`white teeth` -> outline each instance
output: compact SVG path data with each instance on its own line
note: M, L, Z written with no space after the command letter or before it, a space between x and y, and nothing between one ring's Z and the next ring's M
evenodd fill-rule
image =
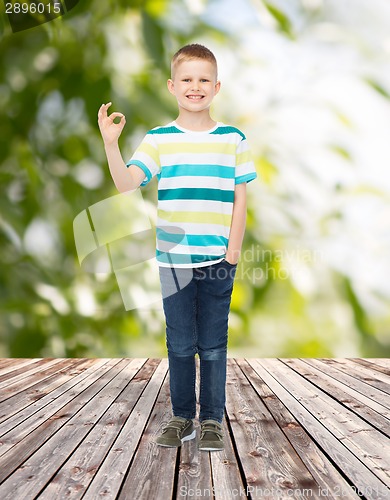
M186 97L190 98L188 99L198 100L202 98L204 96L193 96L191 95Z

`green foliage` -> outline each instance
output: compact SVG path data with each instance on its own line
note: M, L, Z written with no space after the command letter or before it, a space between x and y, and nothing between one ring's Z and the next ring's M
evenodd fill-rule
M272 3L264 0L264 4L277 23L280 30L291 38L295 38L294 37L292 26L290 21L287 15L278 8Z
M163 41L164 30L158 23L156 19L150 15L146 11L142 11L142 24L143 34L147 49L153 60L153 62L157 68L163 70L167 68L164 64L165 58L165 51Z
M166 356L163 316L159 311L125 311L116 279L113 274L95 275L80 267L74 242L73 221L76 215L96 203L117 194L108 170L97 122L97 110L102 103L113 101L112 111L123 111L127 122L120 144L124 158L130 157L137 137L148 129L176 116L176 104L167 94L165 84L169 71L170 56L182 45L204 37L233 48L238 41L232 36L209 25L203 16L192 13L185 2L146 0L95 2L88 0L74 5L65 16L35 28L12 34L6 16L0 17L1 56L0 65L0 102L3 116L0 122L0 238L1 257L0 288L0 357ZM241 259L232 300L230 336L231 351L250 356L331 356L335 354L336 341L344 332L328 312L334 303L353 314L355 342L361 355L380 356L388 353L376 336L377 330L385 331L387 324L371 318L359 301L352 282L343 276L331 276L329 288L320 290L309 298L299 291L291 277L285 277L285 263L278 254L279 249L289 249L291 235L301 232L300 216L289 210L286 198L276 192L280 169L267 150L254 159L262 184L260 196L248 204L247 231L243 250L261 249L261 258ZM261 233L265 217L257 205L268 189L278 196L278 209L288 228L276 241ZM264 3L281 32L289 38L294 38L293 28L288 15L269 2ZM189 23L187 28L170 26L166 14L175 6ZM328 147L349 162L353 159L349 151L337 144ZM390 97L382 85L367 78L367 83L384 97ZM155 185L143 192L145 200L156 203ZM341 111L336 111L339 120L351 128L350 119ZM121 40L125 46L112 44Z
M379 83L371 78L366 78L365 80L368 85L370 86L381 95L386 98L389 99L390 99L390 95L388 91L384 88L384 86Z

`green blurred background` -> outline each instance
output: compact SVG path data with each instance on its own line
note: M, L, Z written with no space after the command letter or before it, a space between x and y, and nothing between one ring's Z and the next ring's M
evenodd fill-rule
M389 145L390 109L389 34L390 6L379 0L273 0L184 0L82 1L61 18L14 34L4 13L1 18L0 225L1 270L0 279L0 357L79 357L166 356L164 318L160 308L125 310L115 275L87 272L78 261L73 231L73 220L82 210L117 194L110 176L97 123L97 111L101 104L112 101L111 110L126 114L126 126L119 141L123 157L127 161L147 130L176 118L176 103L166 89L171 55L184 44L198 42L212 49L218 60L222 88L213 105L212 117L243 129L250 143L259 178L248 185L248 221L243 253L237 272L230 317L229 355L253 357L388 357L390 352L390 207ZM147 203L156 204L156 180L141 192Z

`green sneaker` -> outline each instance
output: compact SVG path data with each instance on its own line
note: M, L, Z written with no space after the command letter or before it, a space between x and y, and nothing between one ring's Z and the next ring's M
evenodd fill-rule
M201 422L201 432L200 439L198 445L198 450L211 451L219 451L224 448L222 426L218 421L213 420L209 419Z
M180 447L183 442L196 438L196 431L194 427L192 419L186 419L178 416L174 416L163 429L162 434L156 439L156 443L161 446L170 447Z

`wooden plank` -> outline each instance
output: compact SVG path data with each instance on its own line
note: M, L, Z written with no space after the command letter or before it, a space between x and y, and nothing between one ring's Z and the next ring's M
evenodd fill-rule
M283 362L320 389L332 397L336 399L343 405L360 417L368 421L370 425L375 427L383 433L388 436L390 431L390 423L388 419L381 414L387 412L386 408L366 397L360 393L352 389L346 387L342 384L325 373L317 369L313 366L298 359L284 359Z
M78 360L74 361L73 360L67 363L68 366L64 365L53 367L50 370L54 372L33 385L28 387L24 390L17 393L0 403L0 423L2 423L0 433L3 433L7 427L7 423L10 419L32 403L44 397L60 385L66 371L77 367L82 361Z
M302 498L302 491L312 491L311 498L359 498L354 489L359 488L367 500L390 500L387 454L390 442L378 440L376 432L384 438L389 429L385 424L390 412L386 406L389 396L383 389L389 384L387 359L380 358L378 364L371 358L335 359L331 362L315 359L229 360L225 429L225 450L221 452L198 452L195 439L178 450L159 447L153 441L171 415L167 369L167 359L161 362L149 381L153 359L129 382L130 366L123 360L68 359L62 367L32 389L27 402L28 387L15 395L14 404L27 404L0 424L0 484L0 498L67 498L146 498L202 497L223 500L243 495L247 486L251 498ZM0 363L0 374L21 376L24 360L4 359L11 362ZM30 376L18 378L17 383L30 384ZM41 369L47 368L46 359L39 360ZM302 481L296 489L294 479ZM30 373L34 379L40 370ZM146 383L142 396L136 401ZM32 368L32 361L24 366ZM275 496L276 489L282 496Z
M388 368L386 369L390 369L390 358L363 358L375 364L375 366L382 366Z
M209 453L205 452L199 452L196 445L200 435L200 426L198 421L200 409L199 399L200 391L200 361L199 356L195 357L196 371L196 414L197 420L195 424L197 434L196 439L191 441L187 447L183 447L180 451L180 462L176 486L177 490L176 496L180 498L184 496L189 498L193 497L192 493L199 492L197 496L205 497L203 493L208 491L212 488L213 480ZM222 452L216 452L219 454Z
M235 451L233 446L234 438L233 432L230 427L230 423L227 415L223 422L223 426L225 449L221 452L209 452L210 455L213 491L216 500L225 500L228 498L237 497L240 492L245 491L245 484L240 474L239 465L240 459L236 456ZM203 457L206 453L201 451ZM199 470L203 473L203 467Z
M347 367L351 367L356 370L362 373L364 380L369 382L371 385L372 381L375 384L379 382L378 387L381 390L390 395L390 376L389 378L390 370L383 369L383 371L379 370L375 370L371 367L367 367L364 363L359 363L354 359L347 358L340 361Z
M16 365L20 362L22 362L30 358L0 358L0 370L7 369L5 368L10 367L12 370L12 367ZM35 358L34 361L39 359L43 359L41 358Z
M212 491L213 481L209 452L200 452L197 448L197 443L200 433L200 427L198 421L194 425L197 433L197 438L191 441L180 449L179 458L179 464L178 475L176 483L176 498L190 498L196 495L202 497L206 497L205 492ZM213 497L212 493L207 496ZM221 452L215 452L219 454Z
M2 367L11 366L16 363L18 362L18 358L0 358L0 368ZM24 358L19 358L22 359Z
M118 500L128 499L131 500L135 499L140 500L154 498L164 498L169 499L174 497L175 481L175 471L179 450L176 448L161 447L155 444L156 437L160 434L164 425L169 421L172 416L170 403L169 382L169 378L166 371L160 373L161 377L161 387L155 404L138 447L133 456L128 472L117 496ZM191 444L187 442L182 447L183 450Z
M84 438L106 410L107 406L121 392L128 381L125 377L118 380L117 376L123 369L127 375L131 375L133 362L122 358L107 374L109 380L101 378L94 385L98 390L93 394L98 396L85 401L79 411L73 412L71 418L34 453L23 463L23 467L18 468L3 484L0 488L2 500L13 499L14 497L27 498L35 497L47 484L58 469Z
M42 358L13 358L8 360L8 362L4 362L4 359L0 361L0 381L7 377L11 377L15 374L12 372L17 372L20 368L25 368L29 365L34 364Z
M52 386L52 390L49 393L45 385L39 398L35 395L27 395L27 401L24 405L22 400L16 400L14 403L18 410L16 413L2 422L0 428L0 437L4 435L12 429L19 425L23 422L25 429L27 423L34 420L37 427L43 415L47 418L56 411L53 402L76 384L88 376L100 366L107 363L108 359L101 359L97 360L85 358L81 363L76 366L72 364L69 365L69 369L61 376L56 379L57 389ZM32 431L34 427L29 426L27 433ZM4 449L0 447L0 456L4 453ZM64 400L58 399L57 403ZM21 431L21 427L19 427L19 434ZM44 407L45 409L39 413Z
M315 388L310 382L289 368L284 363L280 362L274 365L279 377L282 377L286 384L290 383L289 391L307 406L318 419L325 422L328 429L352 452L371 469L375 469L379 478L385 482L389 479L388 472L390 468L390 441L382 434L331 397Z
M68 363L68 359L59 358L57 359L51 359L38 361L25 370L24 370L13 378L4 380L0 383L1 395L1 401L5 400L13 395L18 393L27 388L32 386L37 382L42 380L56 371L60 369Z
M319 360L328 365L332 365L337 369L354 377L370 386L375 388L383 392L382 398L386 398L387 402L390 394L390 389L389 378L383 375L378 372L374 373L363 366L351 362L347 359L324 359L322 358Z
M106 411L90 432L60 469L47 486L38 497L40 500L47 499L70 497L75 500L82 497L97 470L101 465L117 436L132 410L160 361L156 359L151 359L146 364L144 359L137 359L129 366L129 370L120 372L116 378L123 379L123 383L127 384L115 400L108 406Z
M162 381L167 371L168 364L167 359L163 358L160 363L126 422L100 468L95 475L86 492L82 500L94 500L103 496L107 499L115 499L130 463L132 462L134 453L141 438L150 412L151 412L160 389Z
M388 377L390 376L390 366L387 367L380 364L376 363L369 359L359 358L352 358L352 360L356 363L360 364L371 370L380 372Z
M306 398L302 397L297 389L302 387L297 382L296 377L286 376L277 371L278 361L272 358L262 359L249 359L248 361L270 388L318 444L327 454L343 471L353 484L363 493L369 491L371 495L370 500L388 500L385 484L346 447L337 438L325 425L329 420L317 419L311 405L306 409ZM348 496L349 491L345 492L335 491L334 496ZM315 390L311 398L317 399Z
M389 418L390 400L388 396L378 389L371 387L365 382L357 379L351 375L338 370L330 364L323 363L320 359L306 358L305 362L330 376L344 386L344 391L348 391L349 388L357 393L361 394L365 403L374 409L378 409L384 417ZM369 403L366 399L371 399L372 403Z
M55 400L54 404L59 405L60 409L51 415L47 415L44 408L38 420L34 417L28 420L26 425L21 425L11 431L3 437L0 445L0 449L3 453L0 459L0 483L11 474L31 455L38 450L54 434L88 402L92 399L95 394L114 377L116 373L112 369L119 363L119 359L111 359L102 366L101 366L85 379L80 382L75 389L72 389L64 394L64 400L59 402ZM26 433L29 428L34 428L34 432ZM4 454L3 447L7 450Z
M247 377L281 429L285 434L305 465L319 485L322 496L336 499L340 496L340 492L348 491L350 499L358 499L360 497L350 489L348 484L344 478L317 445L317 444L298 421L255 370L251 364L252 360L237 359L236 361ZM308 491L306 497L311 497L311 492ZM302 497L306 496L302 492Z
M318 485L301 460L292 446L278 426L264 403L255 395L248 381L234 361L229 358L228 362L227 393L226 409L243 469L245 473L248 488L254 488L261 489L264 498L275 498L275 490L287 497L290 489L312 488L314 498L319 498L317 491Z

